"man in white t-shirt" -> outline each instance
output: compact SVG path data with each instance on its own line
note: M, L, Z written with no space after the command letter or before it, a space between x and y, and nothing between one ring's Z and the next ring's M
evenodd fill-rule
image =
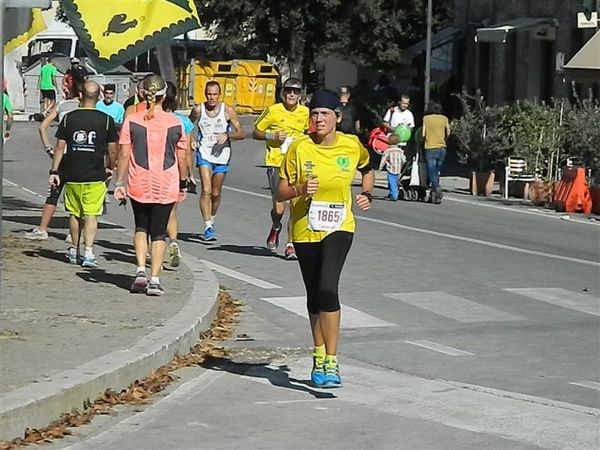
M410 97L404 93L400 99L398 105L387 110L383 120L383 124L391 133L400 125L406 125L412 132L415 126L415 123L413 114L408 108L410 104Z

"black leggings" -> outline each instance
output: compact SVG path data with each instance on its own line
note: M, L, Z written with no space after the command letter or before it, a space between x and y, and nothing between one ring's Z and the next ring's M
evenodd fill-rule
M158 241L165 241L166 237L166 230L170 214L175 203L166 204L146 203L141 203L131 199L132 208L134 213L135 227L135 232L143 232L150 235L151 242Z
M307 293L307 307L309 314L317 314L321 312L334 312L340 309L338 286L341 272L352 243L353 233L342 231L337 231L330 234L320 242L310 243L293 243L295 248Z

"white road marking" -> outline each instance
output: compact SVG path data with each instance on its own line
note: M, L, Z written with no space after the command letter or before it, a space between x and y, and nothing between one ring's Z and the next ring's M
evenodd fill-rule
M448 196L443 197L450 201L451 201L489 208L502 210L524 214L534 215L554 219L560 220L564 214L559 215L555 213L546 213L529 207L527 210L505 206L495 205L484 203L478 201L470 200ZM587 225L600 226L600 223L587 220L582 219L572 220L575 223Z
M211 270L215 271L232 278L237 279L246 283L251 284L264 289L281 289L281 286L276 285L268 282L242 273L217 264L211 262L207 260L202 260Z
M231 187L227 186L223 186L222 189L229 190L231 191L249 195L261 198L265 198L270 200L272 198L271 195L257 193L249 191Z
M459 297L440 291L433 291L429 292L395 293L384 294L385 296L402 301L411 305L457 321L466 323L475 322L486 322L507 321L526 320L525 318L515 315Z
M341 329L380 327L396 326L396 325L382 320L346 305L342 305L341 316ZM306 302L306 297L287 297L262 298L260 299L277 306L287 310L302 317L307 317Z
M591 381L582 381L580 382L570 382L569 384L581 387L592 389L599 391L600 391L600 383Z
M562 307L597 316L600 316L600 299L592 296L573 292L560 288L522 288L518 289L504 289L507 291L513 292L523 296Z
M160 419L166 415L169 408L177 408L183 403L199 395L211 385L216 380L223 376L223 372L207 371L195 378L183 384L171 393L152 404L139 413L124 420L104 431L90 438L83 441L67 447L63 450L84 450L94 448L98 448L118 441L128 434L139 432L139 425L143 423L146 427L151 421Z
M354 214L357 221L359 220L411 231L439 237L461 241L499 249L548 258L561 260L575 263L600 267L600 262L598 262L570 257L531 250L501 244L493 242L444 233L399 224L392 222L362 216ZM261 198L266 198L270 199L271 195L260 194L239 189L224 186L223 188L236 192L245 194ZM506 208L511 212L517 210Z
M41 197L46 198L40 194L29 189L24 187L21 187L21 189L37 197Z
M450 356L473 356L474 353L469 352L458 349L440 344L432 341L427 340L409 341L407 339L406 343L427 349Z
M255 401L254 403L258 405L280 404L288 404L313 402L317 401L328 400L332 400L329 398L310 398L312 399L296 400L291 400L269 401Z
M598 267L600 267L600 262L598 262L570 257L531 250L506 245L472 238L418 228L399 224L378 219L355 215L355 219L378 224L435 236L450 239L476 244L484 246L526 254L576 263Z

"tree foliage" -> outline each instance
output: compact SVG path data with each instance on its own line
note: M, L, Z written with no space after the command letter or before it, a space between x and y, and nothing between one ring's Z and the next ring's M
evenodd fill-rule
M234 1L218 0L206 0L202 2L196 0L202 22L213 29L216 36L215 50L226 55L244 54L257 55L269 55L289 59L292 74L299 75L303 67L304 73L318 55L336 53L358 63L381 67L388 67L399 64L401 49L425 37L426 31L426 0L356 0L352 2L337 0L238 0ZM450 16L451 0L435 1L434 26L438 27Z

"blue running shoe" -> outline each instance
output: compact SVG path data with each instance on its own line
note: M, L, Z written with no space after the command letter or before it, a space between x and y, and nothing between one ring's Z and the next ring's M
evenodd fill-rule
M322 387L325 388L336 388L341 387L342 381L339 372L339 366L337 362L327 359L324 361L325 377Z
M324 358L313 354L313 367L311 373L311 381L314 387L323 387L325 381L325 377Z
M213 227L207 227L203 235L203 240L207 242L212 241L217 241L217 235Z
M82 262L82 267L95 268L99 267L96 259L95 256L86 256L84 255Z

